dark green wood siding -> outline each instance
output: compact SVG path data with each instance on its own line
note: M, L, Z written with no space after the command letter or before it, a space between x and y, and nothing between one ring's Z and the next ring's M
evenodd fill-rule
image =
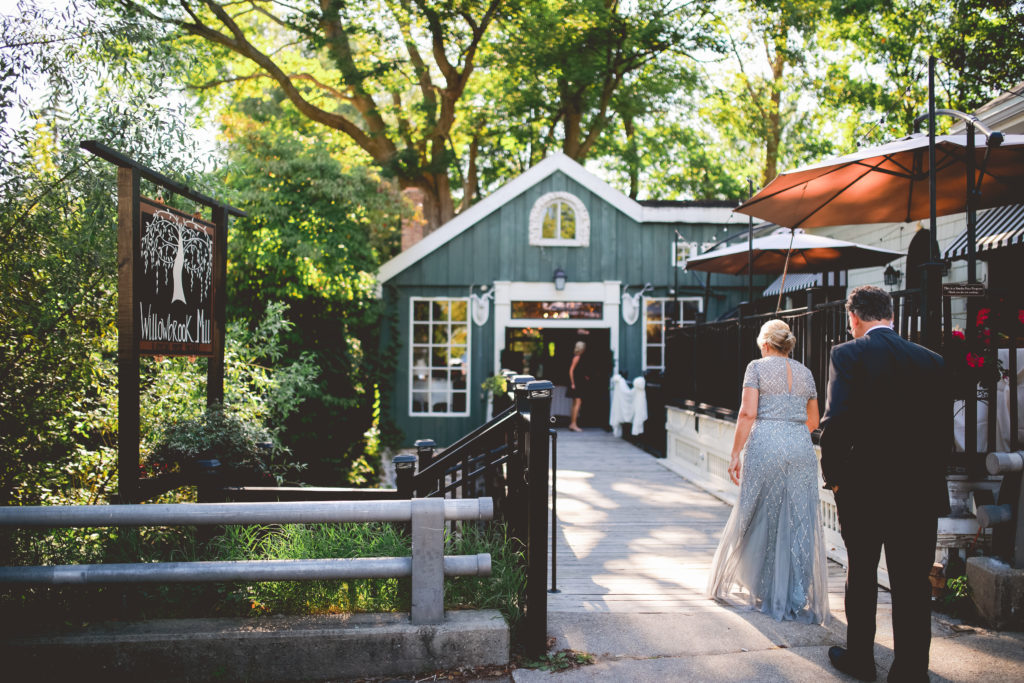
M392 278L384 287L391 294L384 299L395 320L395 379L391 396L385 398L393 420L402 431L407 445L419 438L433 438L441 445L449 444L482 423L488 413L479 384L493 372L494 324L493 301L489 323L481 327L471 323L470 417L409 416L409 302L411 297L468 297L472 286L491 285L497 280L550 282L556 268L561 267L572 282L621 281L633 294L647 282L655 288L648 296L666 297L677 283L679 296L704 296L705 274L680 272L676 279L669 259L676 230L688 241L712 242L743 228L745 223L728 226L670 223L638 223L566 175L558 171L511 200ZM580 198L590 215L590 247L542 247L529 245L529 214L536 200L546 193L562 191ZM642 316L631 326L620 319L618 368L625 371L630 379L640 374L644 333ZM713 275L713 295L706 311L710 320L736 305L746 294L746 278Z

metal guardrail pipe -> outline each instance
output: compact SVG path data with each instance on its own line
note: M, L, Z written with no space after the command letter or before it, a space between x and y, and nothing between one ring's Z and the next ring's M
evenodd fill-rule
M412 500L376 501L313 501L291 502L164 504L90 506L0 507L0 526L17 527L77 527L266 524L368 522L372 521L405 522L412 520ZM489 498L444 500L445 521L470 521L492 519L494 502Z
M13 584L157 583L162 582L313 580L327 579L412 577L410 618L413 625L443 623L443 576L491 575L490 555L444 556L444 521L492 519L494 507L491 498L450 500L437 498L409 500L302 502L176 504L89 506L0 507L0 527L40 527L329 523L382 521L389 522L411 522L412 556L407 558L344 558L224 562L154 563L17 567L0 567L0 583Z
M39 566L27 567L0 567L0 584L37 585L122 584L127 583L187 583L233 581L270 581L375 578L401 578L412 576L412 557L396 558L339 558L295 560L192 562ZM444 556L443 569L445 576L488 576L491 572L491 559L489 553L463 556Z

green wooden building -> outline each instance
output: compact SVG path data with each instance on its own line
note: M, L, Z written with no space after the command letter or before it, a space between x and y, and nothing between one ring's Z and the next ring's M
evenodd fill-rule
M606 387L613 372L632 380L648 371L664 369L664 332L666 325L693 323L701 314L710 320L733 308L747 295L747 279L685 271L685 257L746 229L746 217L732 213L730 202L640 202L630 199L561 153L542 161L383 265L379 272L380 293L388 313L383 342L396 361L393 382L383 400L384 408L402 431L407 445L420 438L431 438L443 447L480 425L490 416L491 407L481 383L504 368L550 380L556 385L552 414L567 415L570 403L564 396L575 341L583 340L598 387ZM608 423L608 392L599 389L593 400L584 401L582 425L599 426Z

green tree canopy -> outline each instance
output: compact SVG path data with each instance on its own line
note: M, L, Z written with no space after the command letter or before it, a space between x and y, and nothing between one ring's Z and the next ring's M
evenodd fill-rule
M226 117L229 158L222 175L233 201L246 208L248 216L235 221L229 234L229 317L251 320L271 302L286 302L293 326L288 333L282 361L296 361L305 353L312 353L320 372L316 383L308 385L303 409L290 416L284 438L299 459L310 463L311 479L336 485L349 472L363 472L364 433L371 428L375 389L384 377L378 352L378 312L374 274L379 264L397 252L403 203L396 187L377 172L339 159L346 146L315 134L309 121L288 116L278 102L254 99Z

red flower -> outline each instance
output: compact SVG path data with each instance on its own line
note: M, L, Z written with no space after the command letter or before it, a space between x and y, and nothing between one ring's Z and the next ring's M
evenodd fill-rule
M966 356L966 361L969 367L980 368L984 366L984 357L978 354L975 354L969 351Z
M983 326L989 317L991 310L990 308L984 308L979 310L977 315L976 322L977 326L979 327Z
M961 330L952 330L952 337L961 341L965 340L965 333ZM1024 312L1021 313L1024 314Z

